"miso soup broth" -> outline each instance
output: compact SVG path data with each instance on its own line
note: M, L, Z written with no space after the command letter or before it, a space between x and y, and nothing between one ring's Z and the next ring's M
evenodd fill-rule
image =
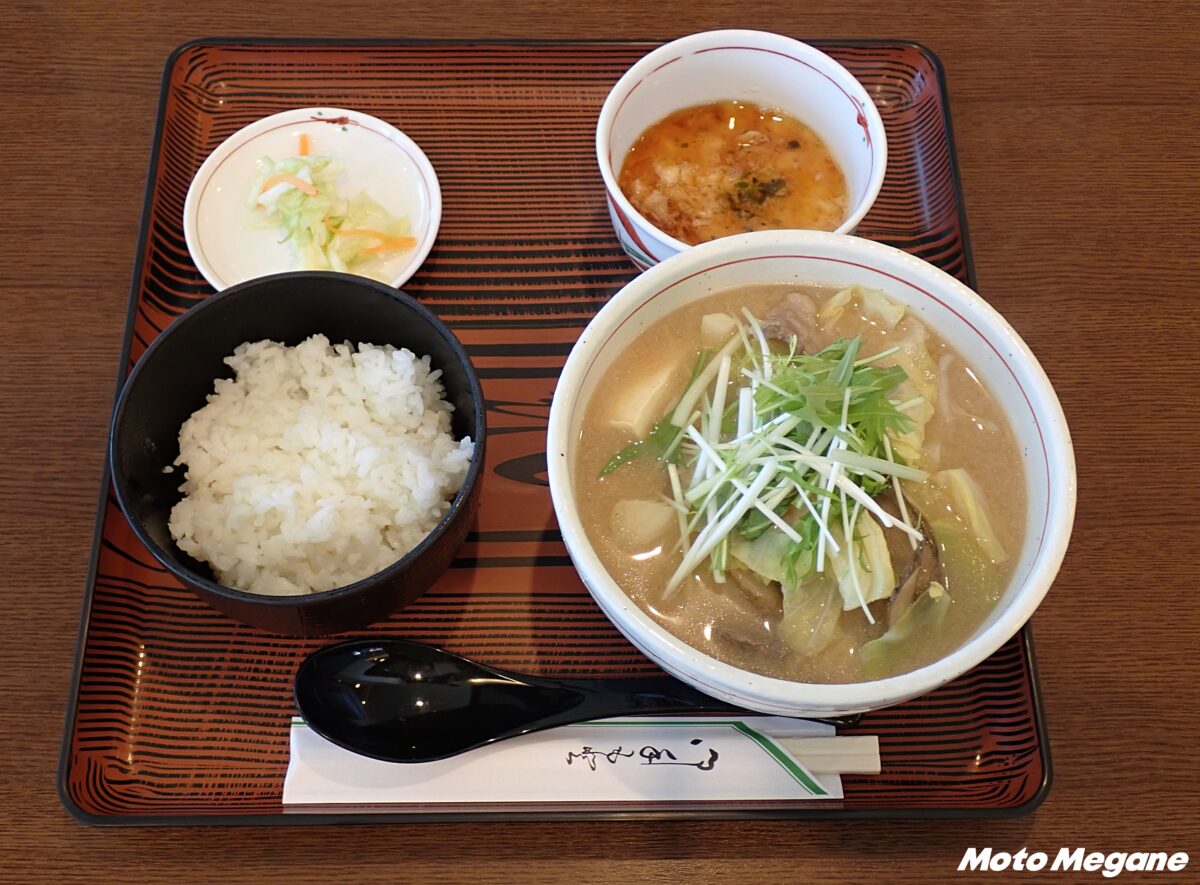
M588 404L571 466L584 531L613 579L647 613L687 644L736 667L797 682L842 683L899 675L942 658L967 640L985 620L1006 587L1022 543L1026 508L1024 474L1017 444L998 404L957 352L902 306L874 290L764 285L720 292L684 307L650 326L621 354Z

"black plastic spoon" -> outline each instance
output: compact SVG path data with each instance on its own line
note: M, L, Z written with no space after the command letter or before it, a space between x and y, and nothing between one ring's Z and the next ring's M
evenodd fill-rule
M302 716L316 733L335 744L365 756L392 762L423 762L441 759L501 740L562 725L615 716L689 712L742 712L737 708L710 697L669 676L626 679L553 679L524 675L493 668L429 645L397 639L352 641L321 649L309 657L296 672L294 696Z
M562 725L618 716L672 713L742 713L746 711L710 697L669 676L625 679L554 679L524 675L490 667L429 645L399 639L350 641L319 650L302 663L295 678L294 695L301 714L315 732L335 744L356 753L385 761L412 763L442 759L501 740ZM815 720L840 725L856 722L858 715Z

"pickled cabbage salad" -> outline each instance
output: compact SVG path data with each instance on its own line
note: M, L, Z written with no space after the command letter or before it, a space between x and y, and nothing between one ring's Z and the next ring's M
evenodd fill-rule
M382 279L381 261L415 247L416 239L411 236L407 220L395 217L364 191L352 197L340 196L337 185L344 172L343 164L327 156L307 156L307 139L301 139L300 155L277 160L267 157L260 159L260 171L250 190L246 204L279 228L282 243L292 243L301 269L351 272Z

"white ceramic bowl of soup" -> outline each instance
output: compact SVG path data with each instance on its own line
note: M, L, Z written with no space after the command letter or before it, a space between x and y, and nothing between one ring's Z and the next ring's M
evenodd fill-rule
M812 129L827 147L845 177L847 189L847 214L835 233L853 232L879 195L887 164L886 135L881 117L866 89L846 68L821 51L799 41L776 34L750 30L720 30L689 35L659 47L639 60L618 80L602 107L596 131L596 150L614 230L626 254L642 270L692 246L653 225L630 201L617 184L623 162L636 140L652 125L678 110L724 100L736 100L787 113Z
M602 610L629 640L662 668L710 695L749 709L784 715L824 715L847 714L892 705L929 692L981 663L1021 628L1047 593L1064 557L1073 524L1076 493L1075 464L1069 432L1055 392L1033 354L1007 322L973 291L935 267L899 250L856 237L821 232L765 231L719 239L690 249L648 270L615 295L586 327L567 360L556 389L549 419L547 456L549 484L563 539L581 578ZM723 663L678 639L632 601L604 566L582 524L574 466L586 428L583 416L627 346L651 325L681 307L716 292L764 283L811 284L840 288L854 283L881 290L937 334L966 361L1007 417L1023 465L1026 500L1024 533L1019 549L1010 551L1014 566L997 604L966 642L936 662L890 678L842 684L815 684L768 677Z

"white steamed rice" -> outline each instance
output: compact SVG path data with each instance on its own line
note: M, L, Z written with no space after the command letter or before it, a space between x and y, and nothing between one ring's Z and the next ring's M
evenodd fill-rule
M470 437L456 442L449 431L452 406L444 400L439 371L430 371L429 358L389 346L331 344L324 335L315 335L294 348L269 341L241 344L227 360L237 378L217 380L205 406L193 414L181 427L178 465L186 465L183 499L173 508L168 526L181 550L210 564L222 585L268 595L306 594L342 586L369 576L394 563L423 540L442 517L467 474L474 447Z

